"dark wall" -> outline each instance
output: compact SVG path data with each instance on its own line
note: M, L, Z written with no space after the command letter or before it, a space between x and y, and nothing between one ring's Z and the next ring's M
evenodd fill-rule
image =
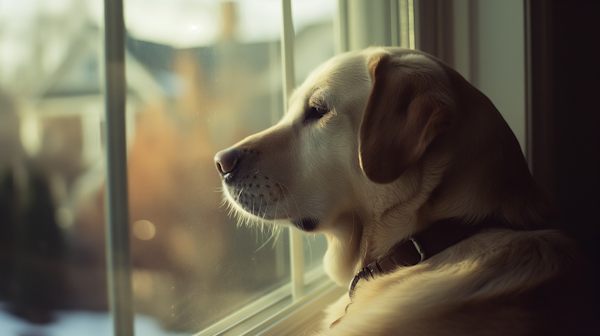
M534 177L548 190L556 203L559 214L556 225L562 230L578 241L591 266L592 280L589 295L595 300L594 307L597 312L598 286L600 255L600 1L594 0L555 1L531 0L526 3L529 34L528 38L529 64L529 128L530 160Z
M584 251L595 263L599 263L600 231L600 6L600 1L552 1L538 0L530 2L531 52L530 62L532 98L531 119L532 168L534 176L551 194L557 204L560 215L557 225L581 243Z

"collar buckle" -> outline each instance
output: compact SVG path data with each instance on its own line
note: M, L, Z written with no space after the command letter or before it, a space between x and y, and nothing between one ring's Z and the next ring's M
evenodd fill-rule
M419 254L420 256L420 260L417 264L421 263L422 261L426 259L426 255L424 250L423 248L415 238L411 237L409 239L413 244L416 250Z
M351 299L356 286L358 283L360 279L365 279L370 277L374 277L374 271L371 267L371 264L363 268L355 275L350 283L349 288L349 294Z

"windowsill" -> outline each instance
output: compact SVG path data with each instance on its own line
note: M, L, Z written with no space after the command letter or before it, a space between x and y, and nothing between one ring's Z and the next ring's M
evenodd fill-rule
M194 336L217 335L267 335L300 334L314 328L319 321L321 311L335 300L346 293L346 289L338 286L328 278L321 266L307 272L304 290L305 295L294 303L291 292L291 284L287 284L275 290L202 331Z

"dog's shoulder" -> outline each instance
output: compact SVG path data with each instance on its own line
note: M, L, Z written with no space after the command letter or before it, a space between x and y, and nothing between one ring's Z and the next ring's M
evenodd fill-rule
M452 334L460 333L473 334L473 330L484 330L487 336L492 329L499 335L531 334L532 329L541 334L552 334L559 331L561 313L550 308L558 306L564 308L562 290L578 270L581 258L573 242L558 232L551 230L528 231L490 230L462 242L416 266L399 268L390 274L359 283L351 304L349 298L344 297L330 307L325 324L329 324L340 318L333 328L327 328L325 335L429 335L443 329Z

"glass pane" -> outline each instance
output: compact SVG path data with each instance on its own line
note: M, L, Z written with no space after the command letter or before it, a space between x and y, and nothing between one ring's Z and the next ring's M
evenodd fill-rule
M296 40L294 48L295 74L296 84L301 84L311 72L318 66L329 59L334 56L334 17L338 1L334 0L292 0L292 13Z
M104 228L101 221L104 178L101 127L103 112L103 97L101 90L99 62L101 34L97 21L101 4L83 0L21 0L0 2L0 330L3 335L108 335L112 329L107 310Z
M304 263L305 271L308 271L322 265L324 255L327 249L327 243L325 235L321 234L306 234L304 238Z
M198 331L289 281L289 259L286 234L279 235L279 239L270 238L269 228L241 225L237 227L226 206L222 206L220 180L213 161L214 154L249 135L269 127L282 109L279 46L280 24L280 3L275 1L245 1L237 3L221 1L128 0L126 6L128 64L127 75L132 98L128 112L133 120L129 151L130 216L132 221L133 283L136 312L155 318L165 330L189 333Z

